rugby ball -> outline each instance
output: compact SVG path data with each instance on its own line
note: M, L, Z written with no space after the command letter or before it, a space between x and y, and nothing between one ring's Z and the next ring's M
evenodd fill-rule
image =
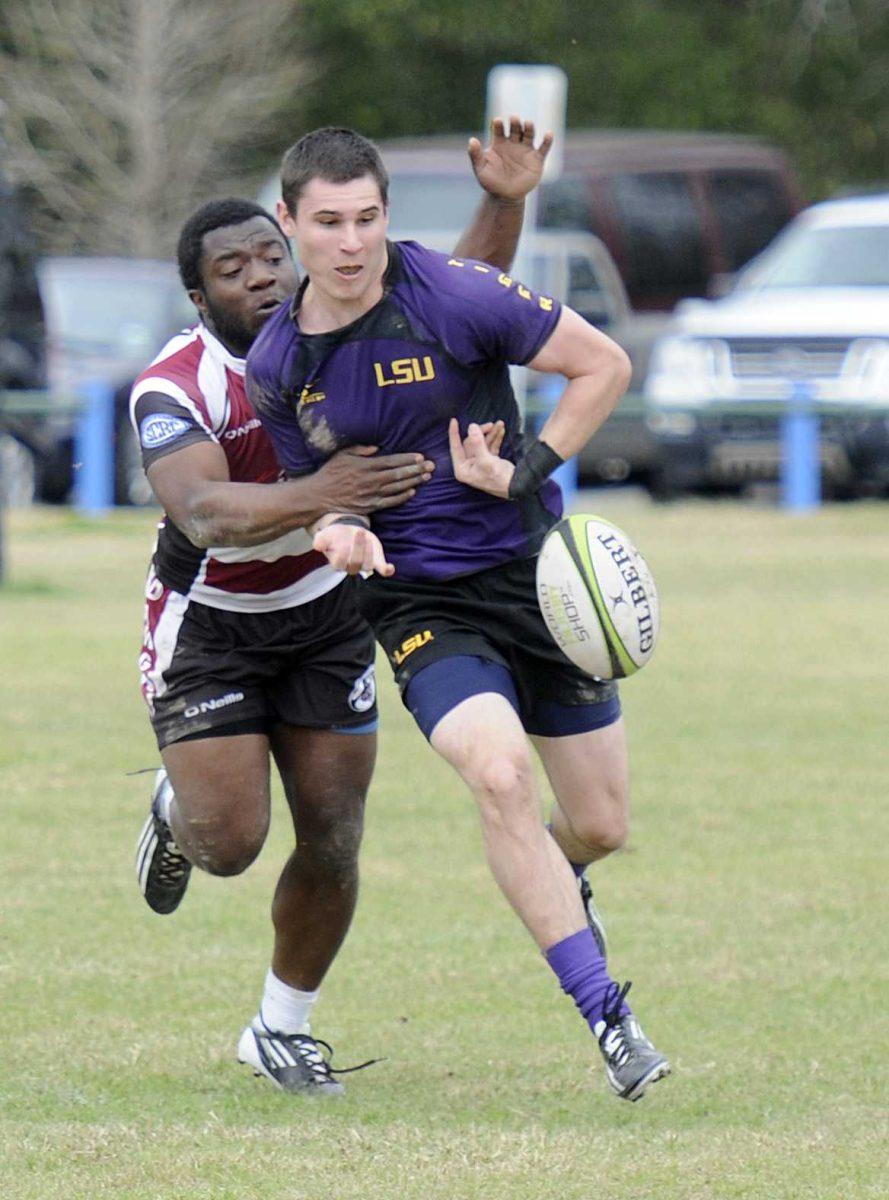
M538 603L549 632L564 654L579 668L595 678L607 680L628 677L645 665L653 654L659 631L659 601L653 577L642 555L623 531L599 516L578 513L559 522L547 535L538 559L536 575Z

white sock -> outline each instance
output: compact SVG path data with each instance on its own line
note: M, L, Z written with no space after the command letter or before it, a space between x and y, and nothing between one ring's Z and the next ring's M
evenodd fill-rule
M264 991L258 1016L259 1021L270 1031L285 1033L309 1033L311 1011L319 995L319 990L304 992L289 986L282 981L269 969L266 977Z

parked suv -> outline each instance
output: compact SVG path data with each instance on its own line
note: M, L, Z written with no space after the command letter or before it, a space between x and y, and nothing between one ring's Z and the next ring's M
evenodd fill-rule
M650 429L660 448L659 489L666 494L699 487L739 487L750 481L777 479L781 462L780 421L786 402L807 403L820 418L822 476L828 489L841 494L887 494L889 490L889 193L878 196L824 202L805 211L740 275L731 293L717 302L688 302L678 308L668 335L656 344L645 388Z

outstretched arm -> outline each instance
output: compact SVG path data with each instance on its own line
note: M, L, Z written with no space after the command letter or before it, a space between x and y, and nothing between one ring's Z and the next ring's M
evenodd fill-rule
M545 135L538 146L534 146L535 132L534 123L512 115L507 132L502 119L492 121L490 144L485 148L477 138L471 138L468 145L468 153L476 178L485 192L471 224L460 239L454 250L455 256L475 258L506 270L511 266L522 228L525 196L539 184L545 161L553 140L551 132Z
M146 474L157 498L178 528L198 547L255 545L279 537L293 529L304 527L339 504L361 514L400 504L411 498L418 486L427 481L434 466L419 454L375 456L371 447L358 447L338 453L314 474L277 483L240 483L231 480L224 451L214 442L201 440L151 463Z

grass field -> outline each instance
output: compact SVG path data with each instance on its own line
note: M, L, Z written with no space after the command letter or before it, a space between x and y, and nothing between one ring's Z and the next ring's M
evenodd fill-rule
M600 866L595 885L608 921L615 973L633 978L636 1009L675 1071L637 1106L610 1095L593 1042L487 875L472 805L408 721L384 674L381 759L370 802L359 915L316 1009L315 1031L332 1042L343 1065L381 1054L386 1061L348 1079L344 1101L313 1104L280 1094L233 1061L237 1035L255 1007L270 952L269 898L289 841L280 796L268 845L257 864L240 879L196 878L178 914L158 919L143 906L130 865L134 841L146 810L149 777L126 773L159 762L135 683L141 591L153 517L125 512L93 523L64 512L24 511L7 517L8 582L0 591L0 785L4 814L0 836L0 1045L0 1194L7 1200L254 1200L691 1200L885 1197L888 927L885 894L889 538L885 506L849 506L798 519L770 510L718 505L658 508L615 498L603 510L633 533L659 578L665 624L655 662L622 691L633 743L634 823L631 848Z

